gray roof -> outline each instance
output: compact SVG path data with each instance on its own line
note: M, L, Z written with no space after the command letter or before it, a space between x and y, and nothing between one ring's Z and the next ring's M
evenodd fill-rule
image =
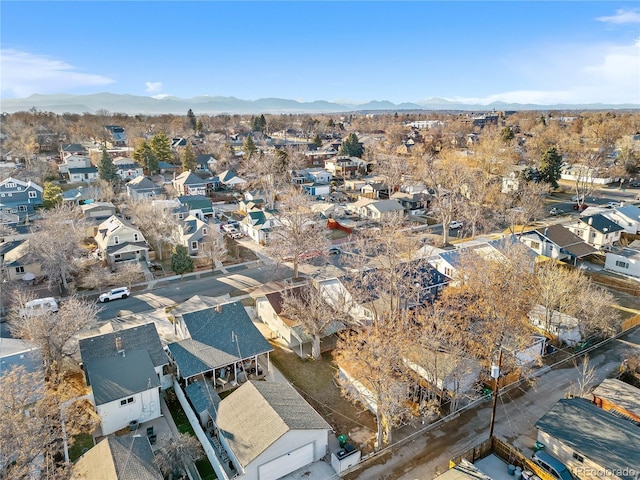
M555 224L544 228L540 228L535 230L538 235L547 239L559 247L566 253L578 258L597 252L597 249L586 243L583 240L561 224Z
M382 213L398 211L403 211L404 209L398 201L392 199L390 200L384 200L376 201L366 206L370 209L375 209Z
M274 350L255 326L246 312L241 302L234 302L183 314L182 319L191 337L178 342L172 343L167 346L181 373L185 378L231 364L237 361ZM233 341L232 337L237 338L237 342Z
M536 424L536 427L561 442L570 449L594 462L602 468L611 469L629 470L631 459L637 459L640 451L640 429L632 423L617 417L582 398L560 399ZM626 480L632 480L633 476L624 474L619 477Z
M92 388L96 405L101 405L107 403L160 386L160 382L148 352L144 350L126 351L124 355L118 355L107 358L98 358L84 363L86 375Z
M220 402L217 425L227 440L228 444L242 466L245 467L255 459L282 436L291 430L330 430L330 426L303 398L290 384L281 382L248 381ZM248 419L247 412L260 412L252 416Z
M127 187L134 190L151 189L156 188L161 189L158 187L148 178L144 176L138 176L128 182Z
M163 349L156 327L155 323L151 322L142 325L90 337L79 340L79 344L82 361L86 362L97 359L112 357L118 355L117 338L120 337L121 350L127 351L132 350L147 350L154 366L158 367L169 363L168 357Z
M616 208L616 211L621 214L628 218L633 220L640 221L640 208L634 205L625 205L620 207Z
M162 480L163 476L154 463L154 455L147 437L143 436L134 437L126 436L111 436L104 439L84 454L73 467L73 478L109 480Z
M640 417L640 389L617 379L605 379L598 387L593 390L594 397L598 397L609 401L614 405Z
M10 355L0 357L0 376L4 375L11 368L20 366L24 368L27 373L35 373L37 372L44 373L42 358L38 349L32 349L26 351L20 352Z
M83 173L97 173L99 168L95 167L79 167L77 168L69 168L69 172L70 174Z
M589 225L596 230L601 233L609 233L616 232L624 230L624 228L613 221L604 216L600 214L596 214L588 217L583 217L579 220L585 224Z
M185 388L186 394L194 409L198 414L203 412L208 411L212 419L215 421L217 417L217 412L221 400L211 382L199 380L191 383Z

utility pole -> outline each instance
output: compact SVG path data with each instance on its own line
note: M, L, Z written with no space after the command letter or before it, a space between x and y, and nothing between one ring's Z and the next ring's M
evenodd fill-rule
M489 436L490 440L493 436L495 416L498 396L498 388L500 372L502 357L502 349L500 346L499 352L497 366L492 364L491 375L494 379L493 401L491 417L490 424L490 434Z

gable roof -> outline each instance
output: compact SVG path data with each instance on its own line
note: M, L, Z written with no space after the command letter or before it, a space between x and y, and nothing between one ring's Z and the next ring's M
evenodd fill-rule
M387 200L383 200L377 201L366 206L369 209L376 210L381 213L393 212L398 211L404 211L404 208L397 200L391 199Z
M634 205L625 205L615 209L616 212L628 218L628 219L640 222L640 208Z
M162 346L161 341L154 322L149 323L111 332L101 334L85 338L79 340L79 345L81 357L83 362L87 362L92 360L117 356L119 351L125 350L125 354L130 350L147 350L155 368L169 363L169 360Z
M185 389L186 395L190 401L196 413L200 414L201 413L207 411L214 422L217 418L217 413L221 399L210 381L197 380L190 383Z
M561 224L555 224L544 228L540 228L535 230L538 235L547 239L568 253L578 258L598 251L595 248L583 241L583 240Z
M32 188L42 193L44 189L37 184L31 181L25 182L12 177L8 177L0 182L0 186L5 185L9 183L14 183L23 187L26 189Z
M160 382L149 354L146 350L131 350L115 356L104 358L97 358L84 363L88 382L91 386L96 405L101 405L154 388L160 387Z
M569 448L603 468L612 469L629 470L629 459L636 458L640 449L640 429L632 423L617 417L582 398L560 399L534 426L557 439ZM619 476L625 480L632 480L632 476L623 474Z
M214 155L212 154L198 154L196 157L196 163L202 165L206 165L210 162L215 162L217 161Z
M127 187L135 190L142 189L147 189L157 187L148 177L143 176L139 176L133 179L128 182Z
M596 397L602 398L608 400L614 405L630 412L639 417L640 417L640 389L617 379L605 379L600 385L593 390L592 394Z
M187 195L185 196L180 196L176 197L179 202L183 205L187 205L190 210L202 210L203 213L213 213L213 205L211 199L203 195Z
M273 351L272 347L255 326L240 301L218 305L214 307L182 314L182 320L188 331L191 338L172 343L167 346L183 377L188 378L192 376L231 364L242 359Z
M73 144L66 144L62 146L62 150L65 152L86 152L86 149L80 144L75 143Z
M175 178L173 182L185 185L197 185L204 184L207 182L201 178L193 173L189 171L184 171Z
M163 476L154 463L154 455L147 437L141 436L134 437L126 436L110 436L105 438L79 458L73 468L72 479L114 480L162 480Z
M292 430L327 430L331 428L327 423L302 397L289 383L248 381L220 402L217 425L241 465L245 467L255 459L282 436ZM251 421L247 421L246 412L260 412L259 415L252 416Z
M582 223L591 227L597 231L604 234L608 233L617 232L625 229L619 225L601 214L596 214L586 217L582 217L578 220Z

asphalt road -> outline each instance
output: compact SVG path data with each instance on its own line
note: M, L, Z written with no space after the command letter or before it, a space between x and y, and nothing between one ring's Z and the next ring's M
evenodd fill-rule
M449 460L475 446L488 438L492 402L486 401L480 406L463 413L458 417L426 433L417 435L414 439L393 451L392 455L384 462L363 468L345 477L349 480L420 480L431 479L448 469ZM565 364L550 370L538 377L532 387L520 388L500 397L497 409L494 434L523 450L526 455L530 455L536 438L535 423L560 399L577 385L581 375L579 369L570 361ZM595 367L595 386L605 379L616 375L622 360L631 352L640 353L640 327L620 338L590 353L590 365ZM396 439L407 437L407 432L398 431Z
M132 313L139 313L182 302L195 295L210 296L214 297L229 294L236 296L249 293L261 285L268 282L290 278L292 274L291 269L284 265L267 265L259 267L242 270L224 275L219 272L214 276L208 275L203 278L193 278L182 280L176 280L167 285L152 289L133 293L129 298L110 301L101 305L102 309L98 314L99 320L105 320Z

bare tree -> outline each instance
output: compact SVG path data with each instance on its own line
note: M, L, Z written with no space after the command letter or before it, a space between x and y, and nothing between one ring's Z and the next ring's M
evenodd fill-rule
M143 273L141 268L139 262L128 262L120 264L115 274L118 283L125 283L130 289L134 282L139 281L144 279Z
M166 205L148 200L143 201L130 202L127 210L136 226L140 228L146 238L157 250L159 259L164 258L164 250L165 244L174 244L175 235L178 225L178 220Z
M184 462L192 462L200 458L205 454L198 439L194 436L184 433L179 433L164 442L156 452L154 461L165 477L182 478L187 474L187 468Z
M344 309L333 305L325 299L323 293L310 283L293 289L289 288L282 292L282 310L281 315L285 316L302 326L305 332L312 337L312 358L317 361L321 356L321 339L331 327L335 331L341 328L336 326L336 322L344 321Z
M574 358L574 367L578 370L579 374L576 385L571 384L568 394L573 397L586 397L591 391L597 380L595 366L591 365L589 357L585 355L582 359L581 365L579 367L577 362Z
M72 274L78 269L76 260L81 254L81 244L85 237L84 222L77 208L72 206L62 205L41 213L43 217L32 227L32 234L29 240L29 252L37 258L43 271L47 276L49 286L60 285L63 291L68 291L68 282Z
M324 254L329 244L326 228L312 219L315 215L312 210L310 198L305 194L295 190L290 190L279 204L274 218L277 223L273 227L269 237L267 247L274 257L280 260L292 259L293 263L293 278L298 280L300 263L304 260L305 255L315 253Z
M110 269L103 267L100 261L95 261L88 265L83 265L83 269L78 279L79 285L83 288L92 290L97 288L100 293L105 285L108 285L111 279L111 274Z
M73 295L60 304L58 312L45 311L30 315L21 315L19 311L11 310L9 317L9 326L12 333L15 337L25 339L30 341L39 348L45 367L49 370L54 367L58 369L64 369L64 364L71 356L77 352L78 344L76 334L81 331L92 327L95 323L100 308L94 303Z
M210 221L208 227L208 234L203 239L199 248L199 254L208 260L211 267L212 271L219 265L228 258L228 253L223 236L216 226Z

